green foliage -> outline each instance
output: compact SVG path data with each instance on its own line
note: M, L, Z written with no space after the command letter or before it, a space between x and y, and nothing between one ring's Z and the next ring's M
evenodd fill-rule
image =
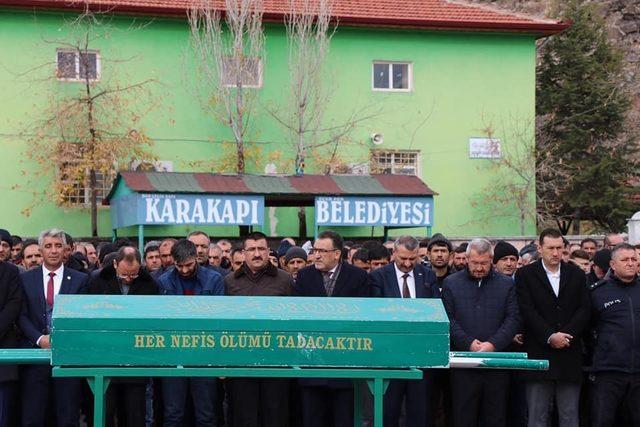
M547 218L570 218L575 221L589 220L606 229L620 230L634 209L630 197L631 183L637 172L637 142L625 127L626 115L631 105L623 74L622 54L607 38L605 23L596 4L582 0L561 1L561 18L572 23L571 28L549 40L544 46L538 71L537 112L539 119L538 140L552 149L539 150L539 160L553 158L554 167L540 170L538 190Z

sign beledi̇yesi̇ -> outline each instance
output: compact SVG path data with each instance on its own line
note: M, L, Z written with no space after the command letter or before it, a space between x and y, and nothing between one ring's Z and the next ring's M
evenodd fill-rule
M366 197L317 197L315 203L316 225L331 226L413 226L419 227L432 225L433 198L429 197L416 198L406 197Z

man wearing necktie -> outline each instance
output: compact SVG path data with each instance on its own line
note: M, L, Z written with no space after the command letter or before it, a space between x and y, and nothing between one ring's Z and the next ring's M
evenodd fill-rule
M63 264L63 255L66 244L65 234L62 230L52 229L41 232L38 240L43 258L42 266L22 273L23 291L23 302L18 324L23 334L25 346L33 348L51 348L50 336L53 309L58 294L76 294L85 292L88 281L86 274L67 268ZM23 365L21 372L21 409L23 426L43 426L51 421L47 419L47 414L51 413L57 427L78 426L81 391L81 380L76 378L51 378L51 366L39 365ZM51 405L51 411L47 410Z
M410 299L411 298L436 298L437 294L434 290L436 279L435 273L421 265L418 253L419 242L411 236L401 236L394 243L394 262L372 272L370 278L372 296L377 297ZM424 375L422 380L391 380L384 398L384 426L395 427L399 425L402 403L405 399L406 413L405 426L410 427L424 427L430 425L432 418L429 404L430 376L427 370Z
M330 297L366 297L370 295L368 277L366 272L343 261L342 253L343 247L343 239L339 234L333 231L328 230L319 234L309 255L314 264L299 271L296 279L294 291L297 296ZM300 383L302 391L303 427L337 427L353 425L353 386L350 380L301 379Z

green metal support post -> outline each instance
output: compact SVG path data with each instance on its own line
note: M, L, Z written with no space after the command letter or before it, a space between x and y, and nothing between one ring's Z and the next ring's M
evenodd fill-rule
M383 383L383 378L375 378L374 381L374 427L383 427L383 398L384 394Z
M138 225L138 248L141 253L143 252L144 248L144 225L140 224L142 225Z
M94 395L94 426L99 427L103 427L106 421L105 404L105 395L110 383L110 378L106 378L103 376L100 375L92 377L87 377L87 381Z
M362 426L362 414L361 405L362 397L361 393L362 381L353 381L354 389L354 426Z

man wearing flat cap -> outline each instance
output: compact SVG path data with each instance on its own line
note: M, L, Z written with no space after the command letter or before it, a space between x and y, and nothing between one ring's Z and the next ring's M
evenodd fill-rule
M502 240L497 242L494 248L494 253L493 262L495 270L500 273L511 277L515 272L519 258L517 249L508 242Z

